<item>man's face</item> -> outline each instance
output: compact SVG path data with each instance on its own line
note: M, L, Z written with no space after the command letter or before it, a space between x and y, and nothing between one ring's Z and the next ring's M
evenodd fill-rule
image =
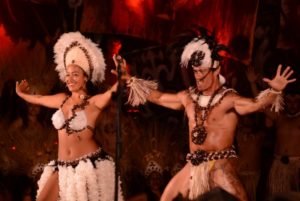
M215 81L214 76L215 76L214 72L211 68L205 67L197 67L193 66L194 77L195 77L197 87L199 91L204 91L210 87L212 86L214 79Z

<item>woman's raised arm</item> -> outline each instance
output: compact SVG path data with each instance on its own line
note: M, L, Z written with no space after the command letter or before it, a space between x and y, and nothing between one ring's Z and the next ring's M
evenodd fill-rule
M33 104L44 106L50 108L59 108L63 100L65 99L66 95L67 94L61 93L53 95L45 95L31 94L29 93L30 89L28 82L25 80L20 81L22 82L16 82L16 92L18 96L25 100L25 101L30 103Z

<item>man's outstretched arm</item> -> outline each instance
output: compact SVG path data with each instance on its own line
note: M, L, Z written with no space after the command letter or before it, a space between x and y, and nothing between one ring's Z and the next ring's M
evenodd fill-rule
M238 97L234 99L234 107L237 112L242 115L258 111L270 106L276 111L280 110L282 106L281 107L282 100L281 93L287 85L288 84L297 80L295 79L289 79L292 74L293 74L293 70L289 67L287 67L282 73L282 65L278 65L277 71L275 77L271 80L267 78L263 78L263 82L264 80L270 87L270 88L263 91L254 99L245 98L241 97Z
M179 110L183 108L182 99L182 92L176 93L164 93L157 90L159 84L155 81L141 79L130 75L126 69L128 69L125 59L121 58L121 57L114 54L113 59L117 68L121 68L122 75L121 79L126 81L126 84L129 89L128 103L134 106L138 106L138 105L146 103L147 100L153 103L170 109ZM117 76L117 69L111 72Z

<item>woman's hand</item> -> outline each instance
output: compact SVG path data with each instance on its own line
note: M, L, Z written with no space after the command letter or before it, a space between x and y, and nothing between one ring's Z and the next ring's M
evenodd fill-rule
M17 80L16 85L16 92L19 96L21 93L29 94L30 90L29 84L28 84L27 80L23 80L19 83Z
M277 91L281 91L285 88L288 83L291 83L296 81L296 78L291 79L287 79L293 74L293 70L288 66L281 74L282 65L280 64L277 69L277 72L275 77L271 80L267 78L263 78L263 82L264 81L273 89Z
M118 76L118 71L119 69L117 68L122 68L120 69L121 71L121 78L122 80L126 80L126 81L130 79L131 77L128 71L127 64L126 65L126 60L124 59L119 55L114 55L113 58L116 68L116 70L111 70L111 74L112 73L117 76Z

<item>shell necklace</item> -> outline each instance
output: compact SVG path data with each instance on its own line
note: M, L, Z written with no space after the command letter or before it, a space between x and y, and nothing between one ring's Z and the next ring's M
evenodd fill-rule
M198 94L196 102L194 99L194 109L195 113L194 116L196 124L191 133L192 141L194 143L198 145L202 145L205 140L207 136L207 131L204 125L204 123L207 119L210 111L211 111L211 105L215 97L218 93L223 87L222 86L216 90L210 98L206 107L204 107L200 106L198 102L199 102L200 96L202 96L202 94L200 91ZM199 115L201 120L200 125L199 123Z

